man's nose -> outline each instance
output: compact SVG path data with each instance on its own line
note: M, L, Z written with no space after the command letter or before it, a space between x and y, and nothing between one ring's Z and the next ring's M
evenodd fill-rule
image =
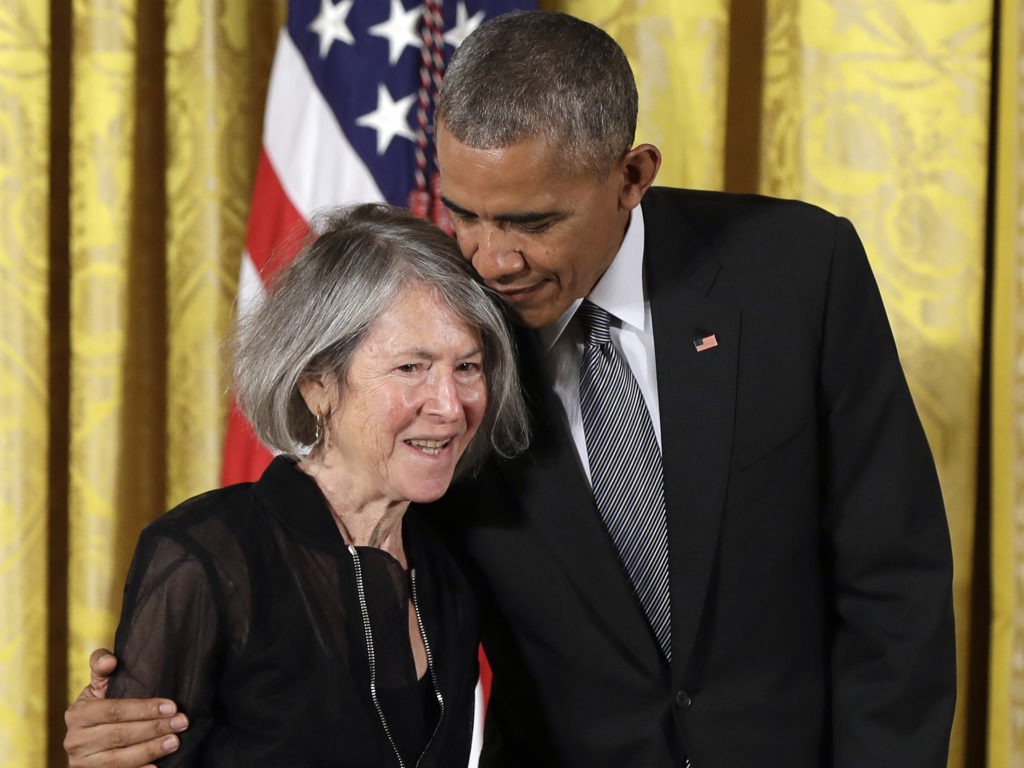
M515 247L514 237L500 227L494 226L485 228L481 234L471 260L473 267L484 281L498 281L516 274L526 267L522 252Z

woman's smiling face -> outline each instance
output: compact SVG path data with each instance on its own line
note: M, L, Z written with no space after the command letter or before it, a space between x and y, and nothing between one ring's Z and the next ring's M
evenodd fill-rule
M479 332L459 316L433 289L415 284L402 291L393 305L380 315L353 356L345 381L334 391L323 460L343 468L354 499L366 502L376 500L429 502L438 498L448 489L457 464L483 420L487 402L487 388L483 366L483 346Z

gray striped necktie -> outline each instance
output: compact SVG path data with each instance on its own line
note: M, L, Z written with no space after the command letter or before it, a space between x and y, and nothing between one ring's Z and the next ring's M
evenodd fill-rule
M628 365L611 343L609 331L610 314L588 301L583 301L577 312L587 335L580 370L580 403L595 502L666 658L671 659L671 631L667 531L661 455L650 416L640 389Z

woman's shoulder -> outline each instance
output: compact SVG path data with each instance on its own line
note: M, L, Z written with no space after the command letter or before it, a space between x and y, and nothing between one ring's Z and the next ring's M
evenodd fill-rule
M180 503L154 520L144 528L140 540L174 540L192 550L197 548L213 553L221 553L237 544L245 527L249 524L255 507L253 483L242 483L203 492Z
M140 590L160 590L177 595L206 595L218 612L231 619L231 626L246 627L245 618L251 609L250 579L254 549L253 523L258 513L251 484L247 483L212 490L187 499L159 517L144 528L139 538L126 586L126 598Z

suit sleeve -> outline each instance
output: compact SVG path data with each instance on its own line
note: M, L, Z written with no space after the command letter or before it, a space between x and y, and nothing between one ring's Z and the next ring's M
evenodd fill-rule
M905 380L881 299L860 242L850 223L840 219L825 309L821 378L826 501L823 526L827 562L831 575L831 667L835 766L887 766L943 768L947 763L948 741L955 700L955 660L951 586L952 560L948 526L932 457Z
M158 762L161 767L192 765L210 729L220 648L221 623L217 606L214 569L207 564L204 554L187 539L155 533L151 527L142 533L126 582L121 619L116 633L115 650L119 665L110 683L110 696L118 698L166 697L173 699L190 720L190 728L182 735L180 750Z

